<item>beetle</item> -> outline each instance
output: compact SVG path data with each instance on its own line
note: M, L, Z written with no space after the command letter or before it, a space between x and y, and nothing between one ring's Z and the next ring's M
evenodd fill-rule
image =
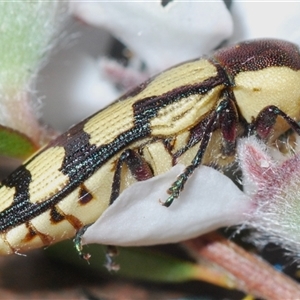
M240 137L251 134L256 134L267 142L275 140L290 128L300 135L300 128L297 122L300 118L300 54L297 46L286 41L267 39L244 42L218 50L211 55L180 64L150 79L122 97L112 104L76 125L41 149L5 179L0 186L0 254L5 255L48 245L75 235L87 225L92 224L126 187L137 181L144 180L165 172L177 163L185 163L186 170L176 178L168 191L170 195L163 205L168 206L178 197L188 179L196 168L203 164L216 166L220 169L224 169L234 161L236 140Z

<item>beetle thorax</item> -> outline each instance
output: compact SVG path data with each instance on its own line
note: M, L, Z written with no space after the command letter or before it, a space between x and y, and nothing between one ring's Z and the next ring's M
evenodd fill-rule
M262 70L242 72L236 75L235 82L234 93L240 112L249 124L254 119L263 108L272 105L276 106L293 118L299 119L300 115L300 72L287 67L281 66L279 67L270 67Z
M249 123L256 118L260 111L270 105L274 105L291 117L298 120L300 116L300 55L298 47L291 43L280 40L265 39L261 40L240 43L240 44L217 51L213 57L225 70L232 81L234 86L233 90L240 113L245 119Z

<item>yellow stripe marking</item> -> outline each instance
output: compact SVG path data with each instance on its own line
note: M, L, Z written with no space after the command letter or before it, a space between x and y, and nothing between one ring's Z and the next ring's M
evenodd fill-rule
M26 166L27 170L31 172L32 180L29 186L30 198L30 203L40 203L54 195L65 186L69 183L69 177L60 172L59 169L61 168L65 152L63 147L53 147L41 153L32 161Z
M212 77L217 76L217 70L215 66L207 60L203 59L183 64L168 70L160 74L151 82L149 84L146 88L133 98L135 101L146 97L153 96L159 96L181 86L197 84L203 82L203 81Z
M15 192L16 191L15 187L11 188L10 187L2 186L1 189L1 196L0 207L0 211L3 211L13 204L13 203Z
M108 144L114 141L117 136L121 133L131 129L134 125L133 120L134 122L132 106L134 104L134 100L127 102L117 102L113 104L105 110L91 118L84 126L84 131L90 135L90 144L94 144L98 147L102 145Z

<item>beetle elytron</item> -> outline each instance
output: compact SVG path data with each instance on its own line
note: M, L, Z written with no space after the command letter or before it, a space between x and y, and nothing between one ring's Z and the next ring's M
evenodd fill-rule
M256 40L221 49L209 57L203 57L174 67L149 80L111 105L76 125L53 141L34 155L2 182L0 189L0 253L4 255L44 246L73 236L84 226L93 223L127 186L138 180L144 180L166 171L178 162L186 164L185 172L180 174L169 190L170 196L164 204L168 207L179 195L189 177L198 166L203 163L224 167L234 160L235 141L240 136L254 133L267 141L274 139L291 127L300 135L300 129L296 122L300 120L300 55L298 47L288 42L276 40Z

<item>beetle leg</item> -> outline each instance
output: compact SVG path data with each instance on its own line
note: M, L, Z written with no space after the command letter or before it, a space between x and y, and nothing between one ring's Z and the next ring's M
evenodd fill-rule
M269 106L265 108L260 112L250 128L250 130L251 130L255 129L257 133L260 137L264 139L268 137L272 128L274 125L276 121L277 116L281 116L299 136L300 134L300 128L299 124L276 106Z
M80 257L88 262L91 256L89 253L85 253L83 252L82 239L83 234L85 233L87 229L90 225L86 225L79 229L76 234L73 240L75 248L77 252ZM115 271L119 270L119 265L114 262L113 258L118 255L118 250L116 246L108 245L106 249L106 253L105 257L106 257L105 267L110 271Z
M90 254L88 253L84 253L82 250L82 237L85 232L90 225L85 225L87 226L84 226L78 230L73 240L75 248L79 256L87 261L89 260L90 256Z
M142 181L153 177L153 173L148 163L144 160L142 156L135 151L130 149L126 149L121 155L117 163L116 169L113 180L112 187L112 191L110 199L110 205L116 200L120 193L121 177L122 168L125 163L134 177L138 181Z
M223 140L223 154L227 156L233 155L235 153L236 143L237 133L238 113L236 107L236 106L233 100L228 99L227 101L224 101L224 105L220 113L219 120L219 122L222 134Z
M204 155L206 149L210 140L212 132L213 132L213 128L217 120L220 113L219 112L218 107L216 111L212 114L204 133L201 142L200 147L196 155L189 166L187 166L183 173L178 176L176 180L168 190L168 192L170 195L167 199L163 204L164 206L169 207L176 198L178 198L180 193L183 189L186 182L191 175L194 171L200 164ZM218 105L221 106L222 102Z
M117 163L116 169L113 180L112 187L112 191L110 199L110 204L112 204L120 194L121 175L122 167L125 162L132 174L136 180L140 181L148 179L154 176L153 175L152 171L147 163L138 153L130 149L126 149L121 155ZM80 257L88 261L91 255L83 253L81 240L84 233L89 226L87 225L78 230L74 239L75 247ZM106 255L106 262L105 266L110 270L118 270L118 265L113 262L113 258L115 251L111 250L116 248L113 246L109 246Z
M191 135L188 141L185 146L181 148L173 155L174 157L175 162L176 162L178 158L192 147L198 143L203 139L203 137L205 130L206 129L210 119L213 117L214 113L215 112L211 113L208 116L202 120L192 128L190 130Z
M196 155L192 161L191 165L187 166L183 173L182 173L178 176L176 180L168 190L168 192L170 195L167 199L163 204L164 206L169 207L176 198L178 198L180 193L183 189L185 184L188 179L192 174L194 171L200 164L204 155L206 149L210 140L212 132L212 128L214 125L217 119L217 112L215 112L208 123L204 134L201 142L200 147Z
M216 109L212 114L206 126L201 142L200 147L196 155L189 166L187 166L183 173L180 174L177 179L168 190L169 196L163 205L169 207L176 198L178 198L180 193L183 189L185 184L194 171L201 163L216 124L219 121L223 137L224 137L225 149L226 153L231 153L235 146L236 134L236 126L238 119L238 113L236 109L235 104L226 91L224 95L224 99L221 101Z
M114 256L115 258L119 253L118 249L116 246L108 245L106 248L106 253L105 255L106 261L104 265L109 272L113 271L117 271L121 268L120 267L114 260Z

